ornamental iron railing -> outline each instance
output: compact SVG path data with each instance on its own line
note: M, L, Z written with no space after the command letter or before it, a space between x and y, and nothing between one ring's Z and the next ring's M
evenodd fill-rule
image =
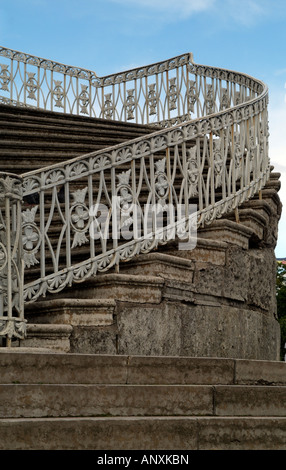
M155 125L154 132L131 141L48 167L23 174L22 243L24 268L23 297L24 303L34 301L41 296L58 292L66 287L111 269L118 271L120 263L131 259L141 253L146 253L171 239L177 239L184 250L193 248L196 230L231 212L262 189L269 177L268 140L267 87L260 81L241 73L195 64L190 53L167 61L101 78L88 71L55 63L0 47L0 56L7 61L1 65L0 84L3 94L2 103L29 106L34 104L40 108L110 119Z
M19 176L8 173L1 173L0 176L0 336L3 340L3 345L10 346L13 338L24 339L26 330L26 323L24 319L24 305L23 284L24 264L23 259L21 229L22 228L21 215L22 189L22 180Z

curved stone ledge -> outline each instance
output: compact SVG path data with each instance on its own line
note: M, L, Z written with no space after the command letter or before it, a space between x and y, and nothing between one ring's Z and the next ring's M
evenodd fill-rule
M114 300L106 299L87 299L67 298L65 299L53 299L46 301L37 302L26 306L26 314L29 321L39 323L37 324L46 323L56 325L62 324L74 326L76 325L93 326L102 326L111 325L114 321L114 311L116 304Z

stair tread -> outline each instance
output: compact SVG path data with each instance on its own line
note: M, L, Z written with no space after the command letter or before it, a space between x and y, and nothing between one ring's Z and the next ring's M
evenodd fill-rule
M34 109L11 107L13 106L0 105L0 136L1 146L0 150L1 170L20 174L38 169L40 160L42 166L54 165L80 156L89 153L104 149L149 134L155 130L151 126L138 124L129 122L125 123L99 118L94 118Z
M147 131L154 130L154 127L144 124L139 124L128 121L122 125L122 121L111 120L95 117L89 117L81 115L76 115L65 113L61 113L54 111L44 111L37 109L29 109L9 107L8 105L0 105L0 124L3 120L12 122L18 120L28 123L37 123L41 124L41 122L46 123L46 125L52 125L60 123L61 126L70 125L76 125L80 126L84 125L92 128L96 125L103 126L134 129L139 129Z

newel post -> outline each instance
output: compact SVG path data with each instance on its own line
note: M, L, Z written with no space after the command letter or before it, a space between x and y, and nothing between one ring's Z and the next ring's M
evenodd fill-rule
M24 339L26 332L26 322L24 318L24 302L23 295L24 269L22 247L22 178L14 174L1 172L0 175L0 340L3 346L10 347L13 339Z

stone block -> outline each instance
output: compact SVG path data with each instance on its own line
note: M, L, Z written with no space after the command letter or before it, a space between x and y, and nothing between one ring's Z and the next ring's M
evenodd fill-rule
M193 281L194 264L192 260L185 259L179 256L162 253L153 252L145 255L141 255L133 260L122 265L119 270L124 273L127 269L128 274L144 276L154 276L161 277L165 279L174 279L181 280L183 279L191 284Z
M162 295L162 287L164 284L164 279L156 276L146 276L138 275L134 276L127 274L113 274L100 274L94 278L88 279L82 284L80 288L76 286L58 294L58 298L87 299L107 299L143 303L160 303Z
M130 384L194 384L216 384L220 383L227 384L233 384L234 378L234 361L230 359L202 358L172 357L147 357L131 356L128 361L128 372L127 383Z
M168 249L168 253L173 256L175 256L195 262L197 268L201 264L203 268L205 263L210 263L216 265L225 265L225 253L227 249L228 244L222 241L211 239L206 239L199 237L200 233L199 231L195 248L191 250L174 250L171 248Z
M254 417L250 418L236 417L226 417L222 418L200 418L198 421L198 450L285 450L286 446L286 418L270 418Z
M235 374L235 384L267 384L271 385L284 384L286 385L286 363L281 361L250 361L241 359L236 361Z
M276 277L276 261L272 249L268 249L264 248L262 251L258 249L249 251L249 274L248 297L248 303L257 307L265 311L270 316L275 317L276 309L276 297L275 293Z
M62 383L69 384L99 384L110 383L125 384L127 380L127 367L128 357L115 355L77 354L70 353L70 354L50 352L43 353L40 349L31 351L27 348L18 348L12 349L3 348L0 352L0 365L1 369L0 380L1 384L15 383L44 384L58 384Z
M237 248L238 247L230 247L227 251L227 260L225 268L223 275L223 297L237 300L243 302L247 304L248 293L249 285L249 277L251 276L249 259L248 257L249 251Z
M205 385L143 385L139 387L135 385L95 385L35 384L1 384L0 418L26 418L65 417L80 416L84 417L93 416L200 416L213 415L213 390L211 386Z
M157 356L215 357L277 360L279 356L277 345L277 336L279 332L279 325L275 319L268 318L258 311L224 305L215 304L200 298L201 304L172 300L164 300L159 306L133 304L125 302L119 303L117 308L118 334L118 354Z
M60 324L88 326L102 326L111 325L114 321L114 312L116 304L114 300L108 299L82 299L70 298L61 299L53 298L47 301L39 301L31 304L26 307L25 311L27 318L37 323L45 322L51 324Z
M161 417L126 417L114 418L106 417L104 418L69 418L61 419L57 418L36 420L30 419L23 419L16 422L12 419L0 420L0 450L104 450L117 450L115 451L161 449L173 451L175 449L197 450L197 418Z
M35 324L29 323L27 326L27 337L20 344L26 348L47 348L55 351L64 352L70 352L70 337L72 330L72 325L63 325L59 324L55 325L51 324ZM17 346L15 343L15 349Z
M203 238L212 239L222 241L226 243L239 246L245 249L247 249L252 232L249 228L243 225L230 220L224 219L216 220L209 226L204 227L199 230L199 236Z
M72 333L70 337L70 352L74 353L91 354L117 354L118 350L118 329L116 324L108 326L74 326Z
M236 385L228 386L221 385L219 386L215 386L214 401L214 414L218 416L273 416L286 417L285 401L286 401L286 386L253 386L249 385L245 386Z
M151 356L177 355L180 349L181 335L181 321L180 316L175 314L171 306L164 301L159 305L148 305L132 304L125 302L120 302L117 309L118 331L118 354L146 355Z

